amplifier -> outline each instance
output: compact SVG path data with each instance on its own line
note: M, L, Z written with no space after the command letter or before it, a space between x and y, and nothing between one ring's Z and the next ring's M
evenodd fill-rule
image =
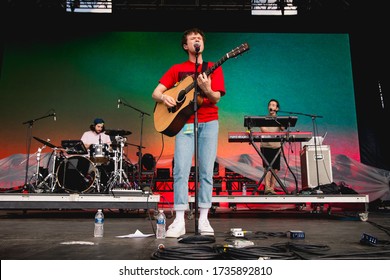
M329 145L319 145L317 146L305 146L301 153L300 159L301 165L302 189L313 188L317 187L319 185L328 184L333 182L333 178L331 160L331 153ZM318 177L317 174L317 167L318 169Z
M159 179L169 179L170 177L170 169L168 168L157 168L157 172L156 177Z

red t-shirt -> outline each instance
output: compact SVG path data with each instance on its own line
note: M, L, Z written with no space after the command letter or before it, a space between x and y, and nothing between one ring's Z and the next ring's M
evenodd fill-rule
M193 76L195 72L195 63L189 62L191 61L187 61L182 63L173 65L161 78L159 82L165 86L169 89L176 85L176 84L184 79L188 76ZM204 97L201 105L198 109L198 122L208 122L214 120L218 120L218 108L216 104L211 103L207 97ZM218 67L209 75L211 78L211 87L213 91L217 91L221 92L221 96L225 94L224 78L222 68ZM194 114L188 119L187 123L194 123ZM200 64L198 69L198 73L202 73L202 64ZM215 63L208 62L208 69Z

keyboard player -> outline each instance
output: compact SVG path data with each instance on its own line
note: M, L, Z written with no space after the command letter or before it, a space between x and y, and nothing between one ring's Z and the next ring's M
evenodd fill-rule
M281 148L281 142L275 141L269 142L260 142L260 148L262 153L267 162L263 160L263 164L264 172L267 172L264 178L264 182L265 186L264 193L266 195L276 195L275 189L276 181L277 181L275 177L270 170L271 167L274 170L275 174L280 170L280 164L281 152L279 151ZM270 99L268 103L268 112L270 117L276 117L278 112L280 108L279 101L275 99ZM272 127L260 127L260 131L265 133L272 132L279 132L284 130L285 128L281 126L274 126Z

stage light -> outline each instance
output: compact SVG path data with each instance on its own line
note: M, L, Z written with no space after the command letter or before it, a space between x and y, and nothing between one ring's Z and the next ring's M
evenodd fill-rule
M156 161L152 154L147 153L143 155L141 161L143 170L150 171L154 170L156 163Z
M294 0L253 0L252 2L251 13L253 15L275 15L279 16L288 15L297 15L297 7L293 3Z
M66 10L67 12L78 13L112 13L112 0L83 0L85 1L77 0L67 0L66 3Z

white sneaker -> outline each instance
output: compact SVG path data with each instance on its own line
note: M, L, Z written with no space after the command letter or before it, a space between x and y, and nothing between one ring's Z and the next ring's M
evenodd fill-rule
M180 221L175 219L172 224L168 227L168 229L166 233L166 237L169 238L177 238L186 233L185 225L185 221L184 220L180 220Z
M214 235L214 231L210 224L208 220L199 220L198 229L200 234L203 235Z

